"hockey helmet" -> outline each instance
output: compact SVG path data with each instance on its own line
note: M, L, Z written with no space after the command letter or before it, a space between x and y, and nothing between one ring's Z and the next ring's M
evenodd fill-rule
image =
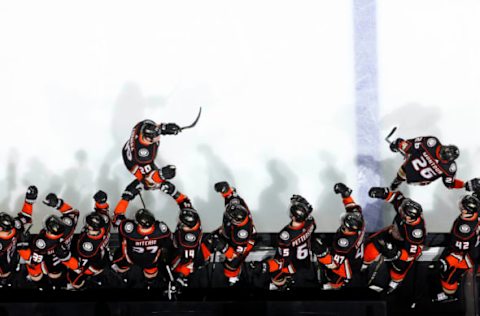
M355 231L360 230L364 227L364 222L362 214L358 212L354 211L355 212L349 212L345 213L342 217L342 229L343 227L351 231Z
M142 124L140 130L140 132L144 138L152 142L154 138L160 135L160 131L158 127L154 121L150 120L144 120Z
M311 205L310 205L306 199L299 195L293 195L291 198L290 203L291 201L290 208L290 215L295 221L302 222L306 220L313 210Z
M198 214L195 210L187 208L181 210L179 217L179 221L181 224L191 228L195 227L200 221L199 215Z
M413 220L415 220L421 216L423 210L420 204L408 198L405 198L402 202L399 208L404 217L408 216L409 217Z
M230 201L226 206L225 212L225 216L229 219L229 221L236 225L240 224L241 223L245 220L248 215L248 211L244 206L240 204L240 200L235 198Z
M89 230L95 231L99 231L100 230L106 226L106 223L104 219L101 215L96 212L92 212L86 216L85 219L85 227Z
M64 222L57 216L55 215L51 215L46 218L45 223L45 228L47 232L53 235L61 235L65 230L65 226Z
M480 208L480 201L475 197L471 195L464 195L460 201L459 206L460 211L466 210L467 214L471 214L478 213L478 212Z
M458 147L454 145L444 145L446 146L441 146L439 154L441 159L447 161L451 162L457 159L458 158L460 153Z
M152 227L155 222L155 219L153 215L149 210L145 209L140 209L136 212L135 217L135 219L138 224L144 228L148 228Z
M14 220L8 213L2 212L0 214L0 231L9 231L13 229L14 225Z

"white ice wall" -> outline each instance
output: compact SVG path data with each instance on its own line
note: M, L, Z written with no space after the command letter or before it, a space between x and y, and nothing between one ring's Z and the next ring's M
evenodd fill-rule
M20 197L30 182L38 185L42 197L50 191L58 193L85 212L90 211L92 194L100 188L109 192L113 206L131 177L120 161L120 150L135 123L144 118L188 124L194 118L200 105L204 112L198 126L175 137L165 137L160 147L159 162L177 164L178 173L175 183L190 196L201 213L206 229L212 229L221 222L222 201L212 190L213 182L225 179L235 184L252 208L259 231L277 231L288 222L287 205L291 193L302 193L316 206L315 215L321 231L335 231L342 206L331 190L335 181L344 181L356 188L352 1L243 1L236 3L221 1L84 1L74 4L61 1L0 2L0 89L2 149L0 155L0 207L11 212L18 210ZM431 132L461 147L460 177L469 177L471 172L480 174L471 160L479 154L474 135L479 93L477 88L480 78L478 23L479 4L474 1L385 1L378 4L379 91L382 123L380 129L387 131L393 125L400 125L398 134L408 137ZM177 213L175 204L157 192L145 192L146 203L172 227ZM455 194L444 195L443 187L411 188L413 196L433 208L432 192L451 201ZM389 183L400 160L388 161L392 156L385 148L381 158L385 161L385 184ZM429 222L429 227L441 231L448 230L453 214L447 206L445 220ZM34 216L37 225L51 210L39 205Z

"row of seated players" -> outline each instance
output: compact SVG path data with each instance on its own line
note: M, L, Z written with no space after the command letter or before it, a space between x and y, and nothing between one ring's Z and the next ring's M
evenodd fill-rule
M48 284L53 288L61 288L66 277L70 288L81 289L89 279L103 273L108 266L123 276L133 265L142 267L147 287L158 277L162 256L172 272L172 285L178 288L186 286L199 261L207 262L217 250L225 255L224 273L232 286L238 281L244 261L254 246L256 233L251 214L246 203L226 181L215 184L215 190L225 198L225 209L222 227L203 237L200 218L188 197L176 190L173 184L166 182L162 185L162 191L172 196L179 205L180 211L177 227L173 235L166 224L155 219L152 213L145 209L137 210L134 219L127 219L125 215L129 202L137 196L141 187L140 182L135 181L126 189L111 218L106 194L99 190L94 196L96 210L85 217L85 225L78 239L72 244L73 235L78 221L79 212L54 194L49 193L43 201L46 205L56 208L62 215L48 215L40 232L34 239L29 233L33 206L39 192L34 185L28 188L22 210L15 219L6 213L0 213L0 278L2 286L7 286L18 264L18 253L26 264L29 279L43 289ZM385 200L393 205L396 212L393 224L365 239L365 224L362 214L362 209L351 196L352 190L340 182L334 186L334 192L341 195L346 211L330 245L326 245L320 238L314 239L315 221L311 214L313 209L307 200L297 194L291 197L290 211L291 222L278 234L278 248L274 257L252 265L254 273L268 273L271 280L270 289L288 289L298 268L314 254L321 269L326 277L323 287L327 289L338 289L348 284L354 274L358 273L382 257L388 266L391 281L385 291L390 293L397 288L423 250L426 233L421 205L406 197L400 192L378 187L370 188L369 197ZM436 300L445 301L453 299L462 275L473 267L472 250L478 246L480 201L475 193L462 197L459 204L460 214L453 224L450 244L442 255L440 261L440 281L443 290L437 296ZM111 227L118 227L122 245L111 254L108 247Z

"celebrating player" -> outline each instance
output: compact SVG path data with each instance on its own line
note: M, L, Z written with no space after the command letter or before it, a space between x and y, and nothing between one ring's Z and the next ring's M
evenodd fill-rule
M313 246L314 252L320 265L325 268L327 283L322 287L325 289L338 289L348 283L354 274L360 270L363 262L365 226L362 214L362 208L355 202L351 196L352 190L343 183L337 183L334 187L334 192L341 195L346 212L342 217L340 226L334 235L331 247L327 247L322 240L316 239Z
M458 147L454 145L442 145L436 137L431 136L421 137L406 140L399 138L390 143L390 149L394 152L399 152L405 157L405 161L398 171L396 177L389 187L393 191L399 187L401 183L405 181L410 184L426 185L441 177L445 186L450 189L458 189L465 188L469 191L474 191L480 188L480 179L473 179L466 183L463 181L455 178L457 167L455 161L459 156L460 153Z
M210 234L201 245L204 258L206 261L215 251L219 250L225 255L224 270L224 275L228 278L229 286L238 283L243 263L255 244L255 240L256 232L250 211L246 203L227 182L219 182L214 185L215 191L221 193L225 200L225 209L222 226Z
M391 280L387 292L388 294L395 290L403 280L416 259L421 255L425 241L426 233L425 223L422 214L422 208L420 204L406 197L400 192L391 192L388 188L376 187L372 187L369 191L369 196L373 198L383 199L392 204L397 212L392 225L370 236L366 244L364 258L364 264L367 266L380 259L381 255L388 264L390 276ZM382 291L384 289L375 286L371 289Z
M29 247L28 238L29 240L28 232L26 226L32 223L32 215L33 205L37 198L38 192L37 188L34 186L30 186L27 190L23 206L22 211L18 213L17 217L13 218L7 213L3 212L0 212L0 287L11 286L11 278L19 259L17 251L20 253Z
M72 250L73 256L79 261L79 266L78 270L68 270L67 277L73 289L81 289L85 284L87 279L99 276L109 264L109 255L108 244L110 237L110 232L111 222L109 214L109 206L107 202L107 194L100 190L94 195L95 207L95 211L88 214L85 218L85 223L81 233L76 244Z
M479 236L479 219L478 215L480 208L480 201L475 197L471 195L466 195L461 199L459 204L460 214L456 219L452 227L450 243L442 255L439 261L440 265L440 280L442 288L442 292L438 293L434 301L439 302L447 302L456 300L455 295L462 277L466 272L473 269L474 261L472 254Z
M177 290L188 286L190 275L194 272L196 259L198 259L198 255L202 238L202 230L200 218L197 212L193 207L190 200L183 194L176 200L180 208L180 212L176 229L173 235L173 259L171 264L173 271Z
M159 258L163 251L170 249L172 244L171 233L166 224L155 219L154 215L148 209L139 209L135 215L135 220L126 219L125 215L128 204L139 192L141 186L139 183L136 187L132 186L128 187L122 196L122 208L117 206L115 210L114 224L119 227L119 232L121 240L121 246L115 253L112 267L114 271L123 274L127 273L132 265L136 265L142 268L148 288L150 288L158 274ZM124 204L123 201L128 201Z
M27 269L30 279L35 282L41 290L46 283L44 275L47 275L53 289L61 289L66 283L65 273L66 267L73 269L78 269L78 261L71 256L70 247L79 216L79 211L73 208L53 193L48 194L43 202L47 205L53 207L61 212L61 218L55 215L51 215L47 217L44 223L44 227L33 240L30 248L22 250L21 255L27 262Z
M278 236L278 248L274 258L268 260L264 268L270 273L271 280L270 287L271 290L289 290L293 282L293 276L300 268L308 269L311 265L311 239L316 227L315 221L311 214L313 209L309 202L300 195L293 195L290 200L290 205L289 212L291 220L289 224L282 229Z

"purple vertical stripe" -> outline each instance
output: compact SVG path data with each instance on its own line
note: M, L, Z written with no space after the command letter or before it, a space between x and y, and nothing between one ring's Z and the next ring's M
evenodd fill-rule
M378 93L377 52L376 5L376 0L353 0L354 36L355 96L356 126L357 164L358 171L357 176L357 200L363 205L365 210L364 214L367 222L367 230L372 231L382 227L381 205L368 197L368 188L380 185L379 142Z

